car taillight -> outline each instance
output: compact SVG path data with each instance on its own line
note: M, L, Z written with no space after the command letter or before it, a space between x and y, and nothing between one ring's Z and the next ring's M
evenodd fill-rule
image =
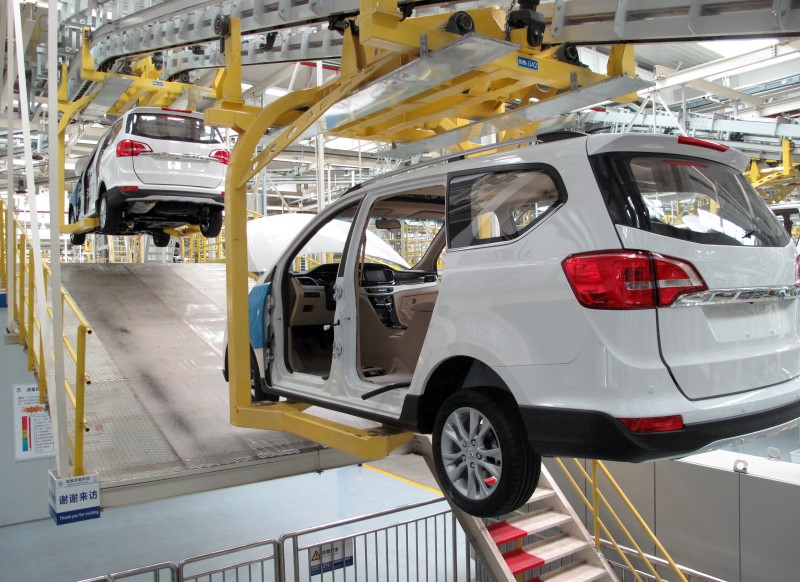
M149 145L132 140L121 140L116 147L116 157L134 157L146 152L153 152Z
M594 309L645 309L668 306L680 295L707 290L707 286L694 268L687 262L657 254L641 251L603 251L569 256L562 264L569 283L581 305Z
M212 151L208 156L215 159L224 164L228 166L230 158L230 152L226 149L217 149Z
M125 186L120 186L120 190L126 192L135 192L139 191L139 187L135 185L123 185Z
M631 431L638 433L647 433L681 430L685 427L681 415L674 415L672 416L640 418L621 418L617 419Z

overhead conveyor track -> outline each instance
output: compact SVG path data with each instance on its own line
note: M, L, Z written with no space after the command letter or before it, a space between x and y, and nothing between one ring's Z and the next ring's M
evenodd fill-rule
M164 79L172 79L187 71L225 66L224 57L219 45L218 20L227 16L240 19L243 44L241 64L245 65L339 58L343 41L340 34L328 28L330 21L341 21L358 16L360 4L355 0L311 0L296 2L285 0L241 0L220 3L182 0L162 3L102 26L92 32L91 55L100 69L106 69L117 59L163 51ZM576 45L631 43L769 36L796 35L800 26L800 9L787 2L735 0L701 2L694 0L649 0L633 2L612 0L558 0L539 7L548 25L544 39L545 45L569 42ZM80 78L80 58L74 58L69 69L69 97L74 100L86 92L88 84ZM496 4L482 1L458 4L436 0L423 0L419 2L398 1L399 7L412 7L417 11L435 5L477 8Z

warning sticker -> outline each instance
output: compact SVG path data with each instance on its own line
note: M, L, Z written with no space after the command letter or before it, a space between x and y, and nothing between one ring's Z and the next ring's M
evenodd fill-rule
M353 538L346 539L316 546L309 548L309 565L310 575L314 576L353 565Z

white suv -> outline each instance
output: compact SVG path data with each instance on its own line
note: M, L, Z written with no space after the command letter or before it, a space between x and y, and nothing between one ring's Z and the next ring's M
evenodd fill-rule
M432 435L436 467L447 494L466 511L479 516L498 515L522 505L536 486L542 456L562 455L629 461L676 457L718 446L735 437L765 431L800 417L800 347L796 251L791 240L743 176L747 156L717 144L685 137L640 135L599 135L575 137L495 154L411 168L372 181L326 208L291 244L251 294L252 378L257 399L283 396ZM335 219L350 221L349 237L341 253L307 253L323 226ZM369 257L364 245L366 230L380 231L414 267L406 270Z
M163 229L190 224L199 225L202 235L213 238L219 234L223 218L225 174L230 155L218 130L204 125L203 114L184 110L152 107L142 107L129 110L108 129L86 161L69 204L69 222L74 223L84 218L97 216L100 222L99 231L106 234L130 234L150 232L156 246L166 246L171 238ZM73 244L84 244L85 234L71 236Z

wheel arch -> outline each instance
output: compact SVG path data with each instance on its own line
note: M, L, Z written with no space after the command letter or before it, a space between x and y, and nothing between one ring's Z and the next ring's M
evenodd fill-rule
M440 363L429 377L419 400L417 408L417 423L419 432L427 434L432 431L437 413L446 399L452 394L459 390L475 387L495 388L507 393L513 399L511 392L507 384L497 373L494 369L480 360L469 356L455 356Z

